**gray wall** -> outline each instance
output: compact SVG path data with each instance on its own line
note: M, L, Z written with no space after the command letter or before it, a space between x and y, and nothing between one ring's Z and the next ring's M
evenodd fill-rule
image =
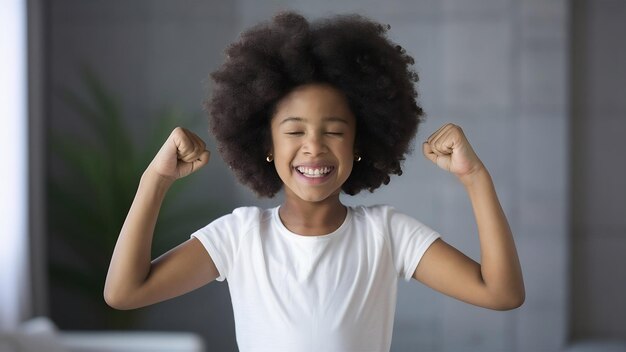
M418 89L428 117L417 135L417 145L445 121L460 124L494 177L498 193L515 235L526 281L527 299L524 306L512 312L493 312L456 302L414 282L400 284L393 343L394 351L557 351L566 344L570 324L577 336L601 335L608 332L626 338L624 330L616 331L613 323L623 323L624 313L613 314L609 325L601 321L609 307L598 294L614 288L624 298L623 281L596 278L606 265L625 267L623 258L603 255L606 251L624 247L624 204L619 192L592 193L591 183L603 180L602 174L589 171L569 185L570 159L582 152L602 154L603 128L615 134L611 151L620 151L618 131L623 131L624 100L614 95L624 79L605 89L615 110L603 110L607 97L601 94L587 106L589 114L578 116L573 128L599 150L570 148L571 122L568 103L569 70L569 3L564 0L455 0L390 1L383 6L377 1L275 1L262 3L253 0L221 1L128 1L88 2L76 0L56 0L49 3L49 124L74 129L76 119L56 96L61 85L79 89L77 63L90 62L121 97L131 126L140 131L143 125L150 124L150 114L163 105L175 104L186 112L200 115L206 75L220 64L224 47L244 28L269 17L278 9L291 8L313 17L342 12L359 12L391 25L390 36L414 55L421 78ZM390 203L440 231L447 241L479 261L479 246L470 204L461 185L422 157L418 149L405 163L405 173L377 192L345 200L349 203ZM188 295L144 310L142 328L187 330L199 332L215 350L231 350L235 341L227 284L214 283ZM236 182L215 153L210 165L195 176L200 195L213 198L228 208L246 204L272 205L281 200L260 200ZM570 200L597 204L573 209L583 223L573 222L577 229L600 225L612 231L574 231L574 258L570 260ZM593 154L586 154L572 163L581 170L613 170L605 163L597 164ZM598 111L606 118L592 128L575 128ZM574 262L576 292L570 314L569 267ZM586 72L603 67L604 62L594 55L581 64ZM212 146L204 117L198 117L200 123L193 127ZM608 198L612 202L611 219L598 210ZM590 46L603 34L584 29ZM579 94L585 98L596 85L579 84ZM611 176L613 189L625 190L622 179ZM73 329L81 319L64 318L64 324ZM596 18L614 16L614 12L599 12ZM572 197L573 186L587 190ZM72 302L57 301L63 311ZM590 283L603 285L596 290L588 289ZM614 8L623 9L619 2L610 2ZM580 1L575 9L592 2ZM593 321L583 319L591 314Z
M48 99L49 109L48 122L50 130L63 130L80 135L85 125L61 98L63 89L81 92L84 88L80 76L80 66L88 63L102 79L107 88L120 98L124 115L139 140L153 124L153 119L160 109L168 106L178 108L183 114L197 116L197 120L191 128L208 142L210 149L215 150L207 131L207 123L200 105L205 95L208 72L222 61L221 51L236 35L236 7L234 3L226 2L186 1L184 6L174 1L75 1L55 0L47 4L48 16ZM216 284L207 286L182 298L140 310L141 329L184 330L198 332L217 350L232 350L235 343L232 312L227 285ZM57 286L50 285L50 313L57 324L66 329L98 328L102 326L90 305L71 292ZM215 153L210 168L205 168L191 179L193 193L186 196L191 203L195 197L209 198L228 210L237 205L237 200L230 196L235 186L229 172ZM52 233L48 240L50 248L55 248L55 238ZM58 172L53 159L48 172Z
M624 38L626 31L626 2L613 0L587 1L574 1L574 33L577 40L573 41L572 100L572 119L573 123L571 147L572 153L572 242L573 256L571 276L572 280L572 308L571 333L574 338L602 337L626 339L626 176L626 163L624 139L626 132L626 49Z

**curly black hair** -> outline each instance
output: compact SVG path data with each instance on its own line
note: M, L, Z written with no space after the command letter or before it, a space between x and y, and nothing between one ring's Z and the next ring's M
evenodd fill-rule
M238 40L226 49L227 58L221 67L210 75L215 83L212 96L203 103L210 116L211 130L218 142L218 150L242 183L248 185L260 196L273 197L282 187L282 183L273 165L264 159L271 146L270 122L277 102L296 87L311 83L327 83L343 92L357 121L355 147L363 160L355 163L351 174L341 188L345 193L353 195L367 188L371 193L382 184L389 184L391 174L402 175L401 163L411 148L411 142L423 117L423 109L416 104L417 94L414 83L418 81L418 74L411 68L415 60L401 47L385 36L390 27L356 14L338 15L309 23L302 15L292 12L281 12L270 21L261 23L242 33Z

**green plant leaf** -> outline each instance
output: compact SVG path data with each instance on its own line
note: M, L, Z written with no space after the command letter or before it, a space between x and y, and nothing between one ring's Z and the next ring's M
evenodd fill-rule
M48 179L47 202L49 226L55 244L70 252L76 263L54 253L50 254L50 271L52 283L61 285L80 293L97 302L102 302L102 290L112 251L135 194L141 175L174 127L191 125L192 117L175 109L161 109L149 127L141 131L145 136L145 141L134 137L142 134L131 130L126 126L120 102L104 85L92 69L86 67L80 72L85 90L79 93L66 89L62 91L62 99L85 123L89 137L81 135L73 135L63 130L51 130L49 137L51 160L60 163L57 168L58 172ZM180 180L171 187L163 204L157 226L153 247L154 252L162 253L179 243L198 227L205 224L221 211L219 205L208 201L195 204L180 203L177 199L191 183L187 180Z

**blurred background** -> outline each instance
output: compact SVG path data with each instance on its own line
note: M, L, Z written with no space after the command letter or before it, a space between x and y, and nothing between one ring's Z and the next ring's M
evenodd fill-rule
M626 2L619 0L500 0L304 1L300 0L166 1L3 0L2 81L3 120L9 119L1 135L3 170L12 170L2 186L0 281L0 329L11 332L31 317L48 316L61 331L189 331L203 338L208 351L236 351L233 317L227 283L213 283L180 298L135 311L119 312L107 307L102 298L104 279L113 247L142 172L173 126L184 125L203 137L212 151L216 150L201 103L212 89L207 75L221 64L225 47L246 28L270 17L279 10L293 9L312 19L339 13L356 12L392 26L388 35L414 57L420 78L418 89L427 118L418 131L416 151L405 161L404 174L374 193L343 198L349 204L390 203L439 231L447 241L478 261L479 245L470 205L462 185L422 157L419 143L446 121L460 124L492 175L516 240L526 284L526 302L521 308L507 312L495 312L460 303L414 282L400 282L392 351L560 351L584 345L594 351L625 351L626 329L626 92ZM260 199L239 184L215 152L208 167L180 182L166 200L155 235L154 255L159 255L213 219L243 205L275 206L282 199ZM14 48L5 44L18 39Z

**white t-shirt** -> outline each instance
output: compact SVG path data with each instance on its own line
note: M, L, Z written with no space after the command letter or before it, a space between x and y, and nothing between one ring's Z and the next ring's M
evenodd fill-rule
M240 351L338 352L355 351L386 351L390 350L395 310L398 277L410 280L423 254L439 234L409 216L400 213L388 206L349 207L344 223L334 232L321 236L302 236L289 231L282 223L278 214L278 207L265 210L254 207L239 208L192 234L202 242L219 272L218 282L227 279L233 307L238 347Z

